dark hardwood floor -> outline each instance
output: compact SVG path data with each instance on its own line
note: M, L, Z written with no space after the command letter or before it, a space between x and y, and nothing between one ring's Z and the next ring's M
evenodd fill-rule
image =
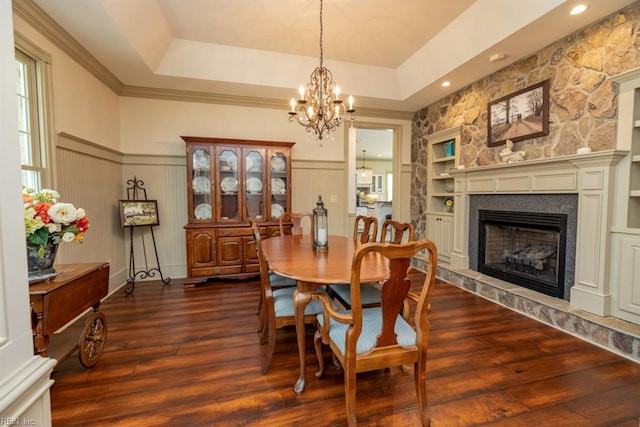
M53 426L341 426L346 424L342 372L330 363L324 378L318 381L313 375L317 367L312 341L312 327L308 328L307 365L307 388L300 396L291 390L298 374L298 356L294 328L278 330L276 349L268 374L260 375L262 353L256 331L257 319L255 313L259 289L256 281L220 281L193 289L183 289L182 282L174 279L166 288L158 282L138 282L132 296L120 290L100 306L108 321L108 338L100 361L91 369L83 368L75 355L64 361L53 375L55 382L51 390ZM432 426L640 426L640 365L448 284L437 283L432 300L428 388L429 408ZM400 368L359 374L357 386L357 413L361 426L418 426L413 370L406 374Z

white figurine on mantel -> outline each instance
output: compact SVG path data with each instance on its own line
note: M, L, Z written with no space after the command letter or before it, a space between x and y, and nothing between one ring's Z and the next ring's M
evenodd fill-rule
M510 140L506 140L506 148L500 151L499 155L503 163L511 163L524 161L526 156L526 151L519 151L513 152L512 150L513 146L513 142Z

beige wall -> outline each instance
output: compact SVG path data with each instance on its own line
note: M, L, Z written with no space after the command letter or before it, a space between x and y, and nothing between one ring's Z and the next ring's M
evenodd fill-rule
M330 233L350 235L351 226L349 215L356 208L349 206L345 155L347 151L345 147L348 137L347 127L343 125L331 140L324 142L322 147L317 143L309 139L304 129L298 124L288 122L286 110L219 105L185 101L123 97L120 101L122 150L126 153L161 155L184 155L185 145L179 136L184 135L247 139L290 141L296 142L292 150L293 165L292 207L293 211L308 211L314 208L318 194L322 194L331 214ZM410 121L406 120L370 118L362 117L365 122L400 127L399 150L401 161L410 162ZM397 197L398 210L400 218L408 221L409 208L409 186L405 185ZM183 206L177 206L172 214L187 221ZM170 192L158 187L157 193L166 197ZM139 178L152 185L145 177L139 174ZM186 185L181 191L186 192Z
M119 150L119 97L111 90L85 69L67 55L56 45L14 14L14 29L41 49L49 53L52 57L53 95L55 132L63 132L96 143L108 148Z
M122 230L116 226L117 202L122 196L122 156L119 152L119 97L103 83L73 60L56 45L36 31L22 19L14 14L15 30L51 57L53 94L54 150L49 155L48 164L55 167L57 173L53 182L45 183L48 187L54 187L61 195L62 201L67 201L85 209L90 221L90 229L83 244L65 244L59 249L57 261L61 263L107 261L111 262L111 274L110 289L115 290L126 276L126 262Z

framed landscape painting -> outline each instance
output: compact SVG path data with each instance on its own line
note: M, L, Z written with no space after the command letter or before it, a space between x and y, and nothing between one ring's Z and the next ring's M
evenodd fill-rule
M156 200L119 200L121 221L123 227L148 226L159 225L158 208Z
M549 129L549 79L518 91L489 103L488 108L488 138L487 143L489 147L501 145L508 140L515 142L541 136L548 135Z

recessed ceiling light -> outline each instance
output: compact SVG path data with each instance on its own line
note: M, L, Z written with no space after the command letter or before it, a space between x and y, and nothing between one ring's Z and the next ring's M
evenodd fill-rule
M570 12L571 15L577 15L583 13L587 8L587 6L583 4L581 4L572 8Z
M450 86L451 83L449 81L445 81L441 83L442 87L446 87Z

